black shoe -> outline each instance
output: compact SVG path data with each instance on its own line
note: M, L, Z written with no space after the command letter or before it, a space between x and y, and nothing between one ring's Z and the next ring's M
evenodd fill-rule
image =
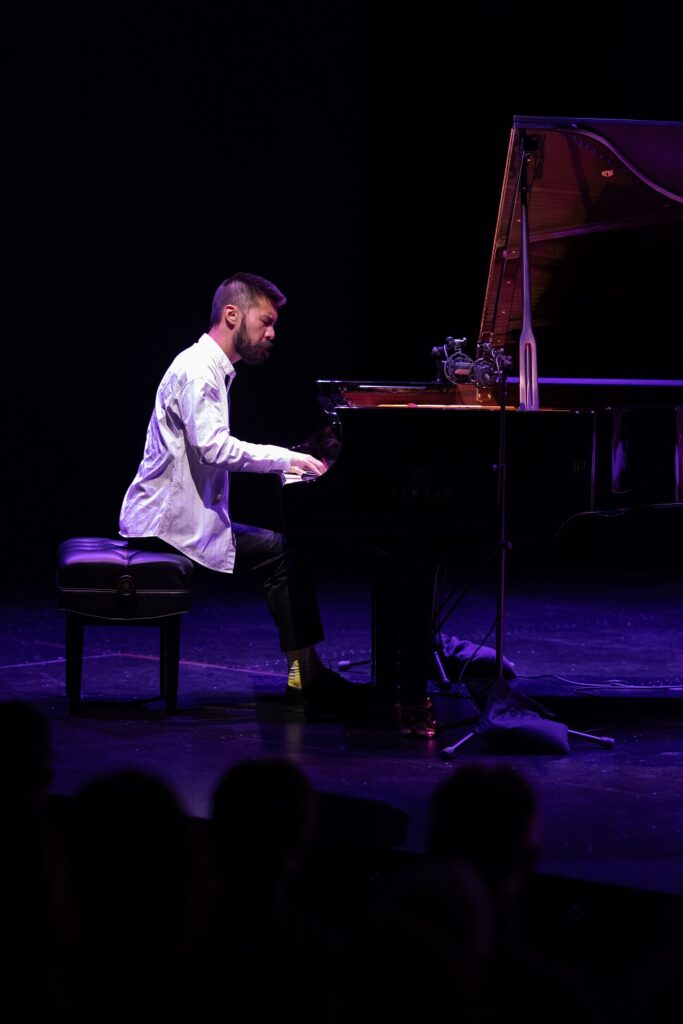
M332 670L324 667L315 674L312 681L300 689L287 685L285 699L288 710L310 717L340 717L353 710L358 705L359 691L365 691L368 687L350 682Z

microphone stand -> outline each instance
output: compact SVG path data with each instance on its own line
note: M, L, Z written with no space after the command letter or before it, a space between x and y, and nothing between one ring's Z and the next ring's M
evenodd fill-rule
M507 417L506 413L507 399L507 371L511 364L511 358L502 354L496 361L496 377L500 392L500 419L497 473L497 516L498 532L497 536L498 562L496 631L496 674L497 682L503 680L503 631L505 607L506 558L511 546L507 535Z
M503 642L505 606L506 560L511 544L507 537L507 374L512 361L501 349L488 343L480 343L480 351L484 354L474 362L471 371L472 380L482 389L489 390L494 382L498 384L500 399L499 437L497 471L497 533L498 567L496 613L496 676L489 693L503 696L509 689L504 674ZM568 729L566 733L592 741L605 748L614 746L614 739ZM470 731L453 745L441 750L441 759L450 760L461 747L476 735L475 731ZM538 713L553 717L551 712L535 701L525 697L523 702Z
M507 377L512 361L500 348L481 341L478 346L478 357L471 366L470 375L473 382L482 390L490 390L495 381L499 389L499 426L497 470L497 528L496 543L498 555L498 566L496 604L495 680L492 686L492 691L505 685L503 645L505 602L506 556L511 546L507 536L507 473L506 469L507 449ZM453 745L440 751L442 758L449 760L457 750L475 736L475 731L470 731Z

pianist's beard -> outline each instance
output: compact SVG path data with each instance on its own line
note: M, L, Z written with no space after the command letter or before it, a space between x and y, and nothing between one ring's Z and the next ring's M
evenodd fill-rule
M237 329L236 335L234 340L235 350L246 364L253 365L258 365L264 363L268 357L272 348L272 342L267 339L253 340L249 337L245 328L244 320Z

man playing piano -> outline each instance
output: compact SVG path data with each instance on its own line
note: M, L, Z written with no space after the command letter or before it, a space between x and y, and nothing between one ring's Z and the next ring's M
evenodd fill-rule
M228 505L231 472L322 474L325 466L313 456L274 445L255 444L238 440L230 430L228 395L238 361L259 365L267 359L275 336L275 325L286 298L274 284L253 274L239 273L223 281L214 294L209 331L175 358L161 380L147 432L144 454L135 477L123 498L118 531L137 546L181 552L203 567L222 573L253 569L262 574L267 606L275 622L288 667L286 701L290 710L334 710L349 685L322 663L314 646L323 638L314 580L295 558L280 533L232 522Z

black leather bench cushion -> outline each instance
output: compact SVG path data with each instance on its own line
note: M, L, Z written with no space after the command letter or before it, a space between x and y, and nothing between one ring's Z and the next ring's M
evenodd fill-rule
M64 541L58 547L58 588L60 609L101 618L118 619L154 618L181 613L190 610L193 565L190 559L180 554L139 550L122 539L91 537L79 537Z

